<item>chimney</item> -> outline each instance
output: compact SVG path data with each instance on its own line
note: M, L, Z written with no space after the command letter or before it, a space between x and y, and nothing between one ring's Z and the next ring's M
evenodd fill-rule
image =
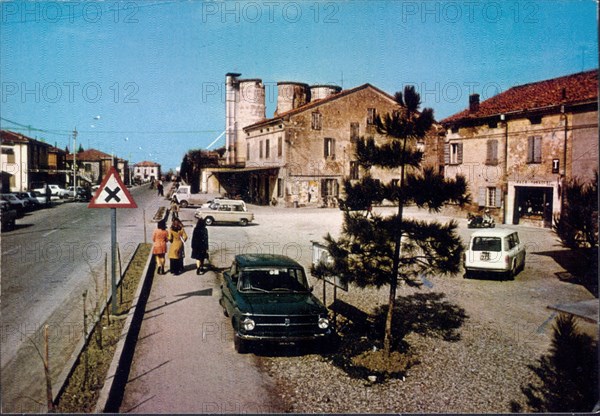
M471 94L469 97L469 111L472 112L477 112L479 109L479 105L480 103L479 98L480 98L479 94Z

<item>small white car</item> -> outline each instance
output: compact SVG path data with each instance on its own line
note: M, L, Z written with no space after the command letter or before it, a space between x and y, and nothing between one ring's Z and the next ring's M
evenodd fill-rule
M506 229L487 229L474 232L471 236L470 241L464 256L465 277L470 277L474 272L493 273L498 273L511 280L521 271L524 269L526 253L525 246L520 240L517 231Z
M216 222L222 222L237 223L243 226L254 220L254 214L248 211L245 202L241 200L216 199L206 208L198 208L195 212L195 218L204 218L206 225L211 225Z

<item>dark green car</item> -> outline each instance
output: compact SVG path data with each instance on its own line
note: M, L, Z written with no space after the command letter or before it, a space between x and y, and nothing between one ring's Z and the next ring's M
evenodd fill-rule
M248 342L262 342L293 343L301 341L318 341L327 344L332 333L327 310L321 302L313 294L308 284L304 269L299 263L285 256L261 254L236 255L230 270L223 273L222 293L220 302L226 316L230 317L234 333L234 345L237 352L247 352Z

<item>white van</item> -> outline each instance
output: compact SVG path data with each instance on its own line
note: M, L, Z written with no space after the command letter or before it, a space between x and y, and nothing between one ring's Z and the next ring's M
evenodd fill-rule
M238 223L243 226L254 220L254 214L248 211L245 202L241 200L219 199L215 199L208 207L198 208L195 213L195 218L204 218L206 225L211 225L215 222L221 222Z
M504 229L488 229L474 232L471 237L469 244L464 256L464 267L466 272L465 277L469 277L474 272L485 272L500 273L509 279L513 279L525 266L525 248L524 244L520 242L518 232L514 230Z

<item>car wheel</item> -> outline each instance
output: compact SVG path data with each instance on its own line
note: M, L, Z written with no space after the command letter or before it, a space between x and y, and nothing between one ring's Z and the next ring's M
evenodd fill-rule
M212 225L214 223L214 219L210 216L205 218L205 224L208 226Z
M242 354L244 354L248 352L248 348L247 343L242 340L237 334L234 334L234 347L237 353Z
M180 204L182 208L186 208L190 205L189 204L188 202L184 200L183 202L182 200Z
M242 226L246 226L248 224L248 220L244 218L240 220L240 225Z
M509 271L506 272L506 279L509 280L514 280L516 273L517 268L516 267L516 260L513 260L512 265Z

